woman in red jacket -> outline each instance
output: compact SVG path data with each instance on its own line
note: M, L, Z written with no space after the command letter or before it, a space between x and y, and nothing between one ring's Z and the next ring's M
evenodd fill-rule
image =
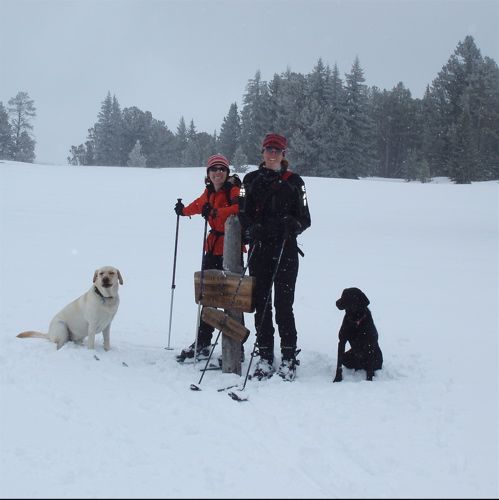
M216 154L207 159L207 166L206 189L199 197L185 207L180 200L175 206L176 215L189 216L199 214L206 218L210 228L205 244L202 269L223 269L223 254L225 222L229 216L238 214L238 200L240 189L240 182L237 176L229 176L229 162L226 157L220 154ZM201 320L197 335L197 356L208 356L214 327ZM193 358L196 345L196 341L177 356L177 361L182 362L187 358Z

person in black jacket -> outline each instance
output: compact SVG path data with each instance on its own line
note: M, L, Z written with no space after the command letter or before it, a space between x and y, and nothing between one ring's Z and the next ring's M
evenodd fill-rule
M299 265L298 261L299 253L296 237L311 225L311 221L304 182L299 175L290 171L285 156L287 141L282 135L272 133L266 135L263 142L263 160L258 169L245 175L239 196L239 215L245 236L250 245L251 259L249 265L250 274L256 278L255 293L255 323L259 360L252 375L260 380L271 377L274 372L274 332L272 304L272 287L274 291L275 318L280 336L281 360L277 373L285 380L293 380L296 374L297 358L297 334L293 309L296 282Z

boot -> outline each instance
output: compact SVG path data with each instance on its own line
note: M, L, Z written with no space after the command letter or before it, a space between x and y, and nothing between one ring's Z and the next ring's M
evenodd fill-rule
M296 368L301 362L295 358L300 351L293 348L282 348L282 360L280 365L278 369L278 374L283 380L288 381L293 381L296 376Z
M199 341L198 340L196 355L197 360L207 359L209 355L210 351L210 343L204 344ZM189 359L194 358L196 343L194 342L188 347L182 350L180 354L177 357L177 361L183 363L185 359Z
M273 355L269 348L259 348L259 359L256 365L255 369L253 373L253 377L261 380L271 378L275 370L273 366Z

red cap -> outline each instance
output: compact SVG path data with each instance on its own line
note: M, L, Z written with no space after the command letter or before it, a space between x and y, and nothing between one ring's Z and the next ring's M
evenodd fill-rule
M272 133L268 133L265 137L263 141L263 148L268 147L273 147L278 149L285 150L287 146L287 139L283 136L278 134Z
M226 169L230 169L229 163L228 159L224 156L220 154L216 154L211 156L210 156L207 161L207 169L214 166L222 166L228 168Z

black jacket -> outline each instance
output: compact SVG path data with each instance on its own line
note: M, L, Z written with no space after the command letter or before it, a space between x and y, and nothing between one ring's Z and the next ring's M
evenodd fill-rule
M243 180L239 200L239 217L244 231L257 224L262 224L262 240L281 239L286 221L286 216L293 218L294 227L290 237L294 238L310 226L311 222L304 181L299 175L288 170L285 163L279 172L265 168L262 163L259 169L246 174Z

